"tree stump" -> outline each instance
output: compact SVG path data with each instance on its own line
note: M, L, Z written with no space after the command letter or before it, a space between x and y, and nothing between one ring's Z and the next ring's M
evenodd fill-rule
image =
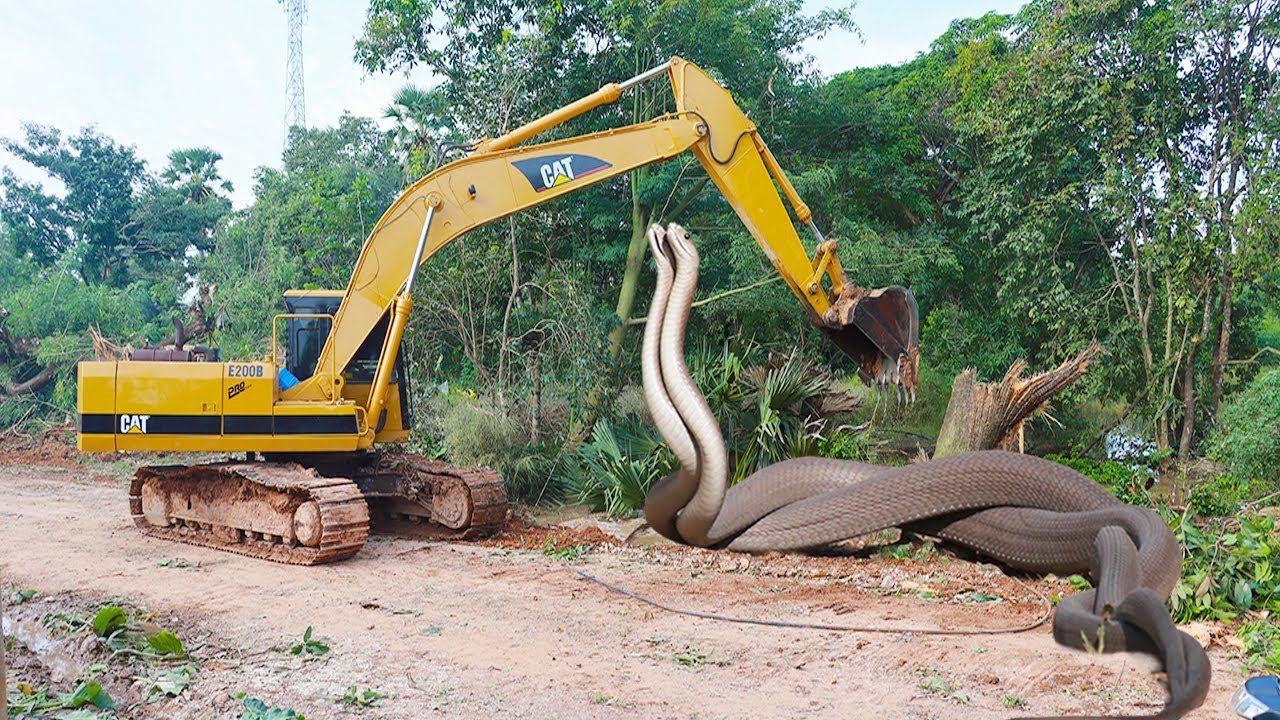
M1019 440L1025 421L1037 412L1043 410L1051 397L1083 376L1092 360L1103 351L1102 346L1095 342L1079 354L1056 368L1028 378L1021 377L1027 366L1024 360L1015 361L998 384L977 382L975 369L965 370L955 378L951 396L938 438L934 458L975 450L1012 449Z

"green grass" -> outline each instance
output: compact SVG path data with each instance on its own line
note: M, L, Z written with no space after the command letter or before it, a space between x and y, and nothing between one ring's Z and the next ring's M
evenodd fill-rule
M554 539L548 538L542 551L543 555L549 558L570 561L575 561L590 553L592 548L587 544L576 544L560 548L556 548Z
M295 655L304 655L310 657L317 657L325 655L329 653L331 649L328 644L317 638L313 638L313 628L309 625L305 631L301 642L293 645L289 649L289 653Z
M1026 708L1028 705L1027 701L1019 696L1015 695L1003 695L1001 698L1001 704L1004 708L1013 709Z
M362 708L369 707L376 707L382 699L386 697L384 694L372 689L359 690L355 685L349 687L344 695L337 700L338 704Z
M695 670L699 670L708 665L719 667L725 667L731 664L728 660L715 658L693 646L686 646L683 650L673 653L670 659L678 665Z
M918 672L924 676L918 686L933 696L962 704L971 704L967 694L956 688L954 684L939 671L935 668L925 668Z

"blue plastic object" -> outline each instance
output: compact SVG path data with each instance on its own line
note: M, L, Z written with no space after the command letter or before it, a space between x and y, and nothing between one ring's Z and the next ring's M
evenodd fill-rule
M298 378L287 369L282 367L278 371L278 378L281 390L287 390L297 385L301 382Z
M1235 694L1232 700L1233 708L1240 717L1256 720L1280 720L1280 678L1273 676L1262 676L1249 679Z

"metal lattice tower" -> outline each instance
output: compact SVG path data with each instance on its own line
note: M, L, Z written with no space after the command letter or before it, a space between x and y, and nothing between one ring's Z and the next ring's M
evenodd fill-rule
M287 130L294 125L306 127L304 76L302 41L302 27L307 19L307 0L277 0L284 6L287 16L289 29L286 86L286 106L285 119L287 144Z

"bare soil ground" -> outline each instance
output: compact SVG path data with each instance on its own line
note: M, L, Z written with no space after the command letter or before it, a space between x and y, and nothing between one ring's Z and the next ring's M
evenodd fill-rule
M1135 656L1092 656L1057 647L1046 626L1021 634L940 636L916 632L836 632L736 624L670 614L579 577L578 569L656 600L683 608L765 620L903 628L1000 628L1030 623L1043 613L1045 596L1073 592L1064 580L1011 578L991 566L949 557L898 560L847 554L750 556L665 546L625 547L616 539L630 529L587 517L517 521L502 537L479 543L444 543L411 537L375 536L354 560L313 568L284 566L143 537L131 524L119 467L93 465L48 449L36 464L12 451L0 471L0 586L39 591L32 600L5 609L5 628L19 640L10 654L9 683L47 684L65 693L104 650L85 632L50 632L51 618L88 617L110 601L184 638L200 670L179 698L149 704L128 666L112 661L99 678L128 718L235 718L242 708L239 692L320 720L361 715L372 718L795 718L956 719L1092 713L1144 714L1158 710L1164 695L1152 660ZM1228 697L1241 680L1239 666L1222 647L1213 647L1214 686L1197 719L1229 718ZM287 653L311 625L332 651L313 658ZM376 707L356 708L337 702L351 685L385 694ZM1221 638L1220 627L1199 630Z

